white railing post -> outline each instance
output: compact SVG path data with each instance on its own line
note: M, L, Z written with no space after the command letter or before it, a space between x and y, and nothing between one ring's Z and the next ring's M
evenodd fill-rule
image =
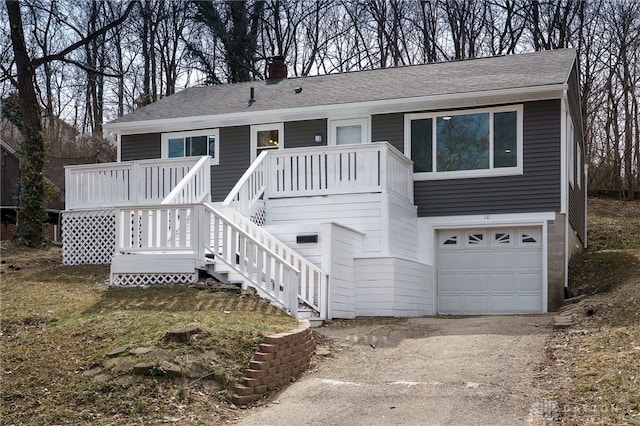
M130 173L131 173L129 181L130 198L131 204L135 205L139 204L139 163L134 161L131 165L131 169Z
M298 288L300 283L300 271L296 272L294 269L289 269L287 276L288 285L285 289L288 287L288 306L291 316L297 316L298 308L298 296L299 292Z
M388 177L392 175L388 173L389 161L388 144L380 144L379 149L378 175L381 191L383 193L388 193L388 185L389 187Z

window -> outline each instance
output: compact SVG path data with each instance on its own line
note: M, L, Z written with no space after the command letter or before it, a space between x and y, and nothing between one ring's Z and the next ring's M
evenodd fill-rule
M484 247L486 244L483 232L468 232L467 235L466 245L467 247L476 246L480 246Z
M574 140L574 129L571 117L568 113L566 116L567 124L567 150L568 160L567 158L569 182L572 186L574 183L574 177L576 172L576 168L574 154L575 141Z
M583 166L582 161L582 149L580 144L576 144L577 149L576 152L577 156L576 171L576 180L577 188L581 188L582 184Z
M510 246L511 244L511 237L509 232L494 232L494 236L493 243L494 246Z
M541 233L541 229L537 228L538 229L523 229L519 230L519 234L518 245L521 246L532 246L536 247L541 245L541 239L542 241Z
M518 174L522 174L522 105L489 109L423 114L410 114L405 116L405 153L414 161L414 171L416 179L433 179Z
M368 143L370 141L369 132L369 119L365 117L364 118L333 120L329 120L329 134L330 136L329 145L339 145Z
M459 245L459 237L457 233L455 233L442 231L441 230L439 239L440 243L440 246L450 248L458 247Z
M192 156L200 156L209 155L213 160L212 164L218 164L219 158L219 133L218 129L207 129L202 130L183 132L165 133L161 135L162 143L161 154L163 158L176 158Z
M253 162L262 151L273 149L281 149L284 145L284 123L276 123L274 124L268 124L251 126L251 162Z

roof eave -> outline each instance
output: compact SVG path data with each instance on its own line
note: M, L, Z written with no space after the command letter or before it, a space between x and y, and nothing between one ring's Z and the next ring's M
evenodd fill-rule
M485 91L468 92L371 101L269 110L240 112L225 114L148 120L128 122L110 123L104 126L106 130L122 135L175 131L235 126L288 121L294 121L338 117L417 111L472 107L561 98L568 87L567 83L542 86L525 87Z

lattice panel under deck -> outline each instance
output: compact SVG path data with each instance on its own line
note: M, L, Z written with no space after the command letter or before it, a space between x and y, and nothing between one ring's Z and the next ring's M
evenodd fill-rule
M132 287L156 285L189 284L197 282L198 276L198 272L193 273L173 274L162 274L142 273L138 274L134 273L115 273L111 275L111 286L122 287Z
M64 212L62 219L63 249L63 264L68 265L97 264L110 264L115 250L115 212L112 208L103 210L77 211Z
M264 226L266 223L266 211L264 201L259 200L254 207L251 214L250 219L252 222L259 226Z

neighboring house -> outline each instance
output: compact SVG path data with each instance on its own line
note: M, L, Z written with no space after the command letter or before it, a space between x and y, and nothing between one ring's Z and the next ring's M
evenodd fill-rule
M5 240L10 239L15 232L16 227L17 213L19 209L19 204L18 197L20 189L19 185L20 173L20 156L14 148L4 141L0 139L1 207L1 226L0 239ZM47 204L47 211L49 222L45 232L47 237L54 241L60 241L60 233L61 212L64 208L64 193L57 185L47 178L44 178L54 186L57 196Z
M576 51L556 50L536 53L290 79L282 74L282 63L270 63L270 78L265 81L191 88L142 108L105 126L118 137L118 163L67 168L67 211L64 215L64 263L111 263L111 284L117 286L195 281L199 270L252 288L293 314L330 318L377 315L488 314L540 313L558 308L562 303L570 255L586 245L586 189Z

